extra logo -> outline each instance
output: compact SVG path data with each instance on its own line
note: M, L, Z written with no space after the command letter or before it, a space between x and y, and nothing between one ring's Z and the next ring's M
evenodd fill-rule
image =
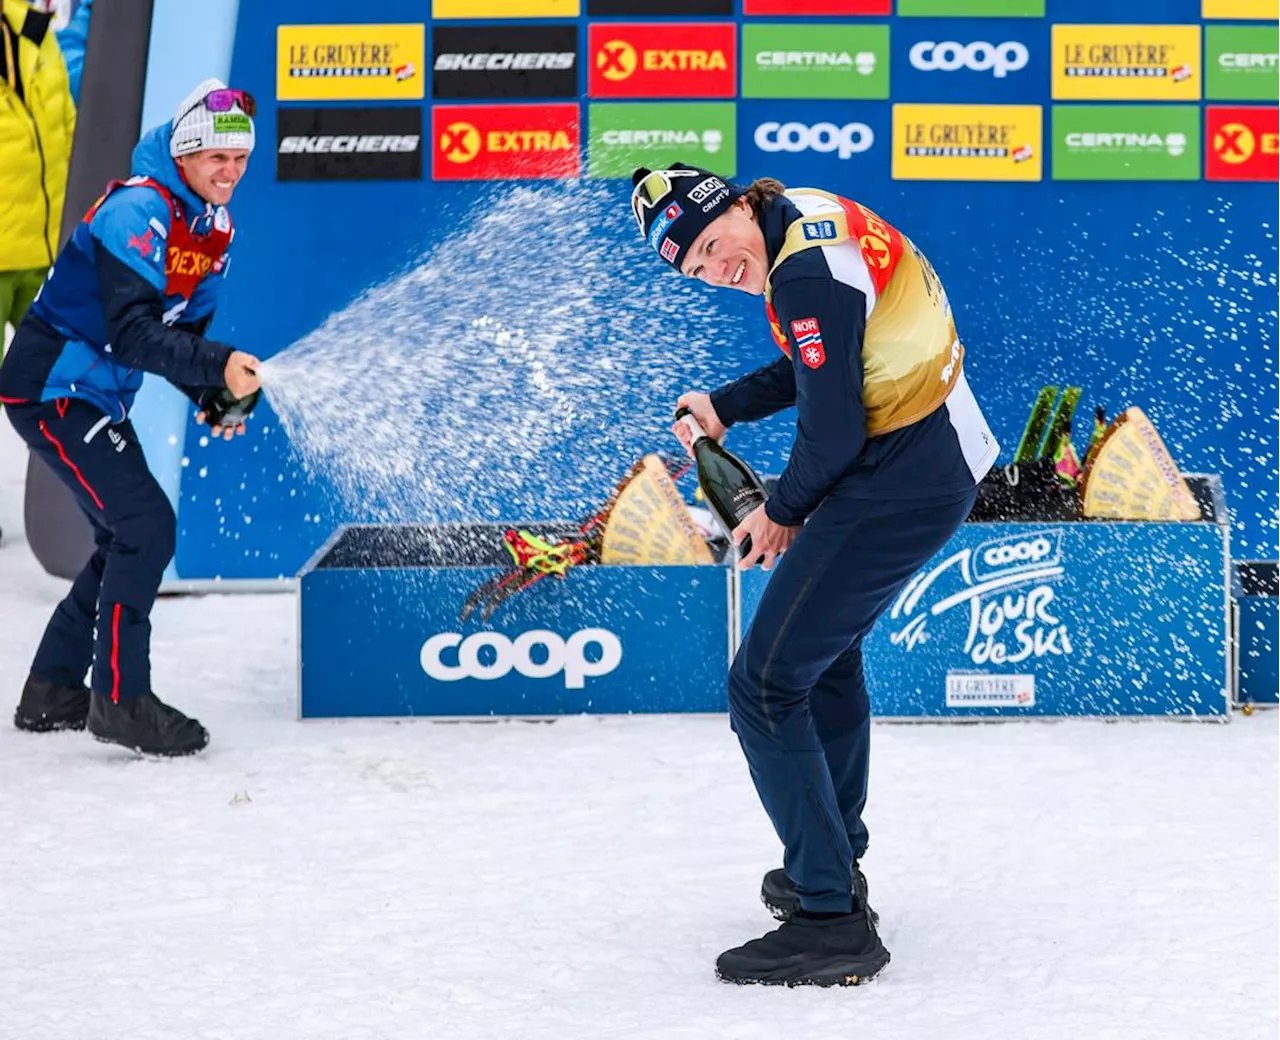
M892 10L892 0L744 0L743 13L747 15L889 15Z
M940 42L922 41L911 47L908 57L912 66L922 71L952 72L963 69L978 72L988 72L996 78L1003 78L1026 67L1030 58L1029 49L1022 42L1008 41L997 44L981 41L965 44L952 41Z
M961 650L976 665L1015 663L1033 658L1071 655L1073 648L1068 628L1054 603L1063 574L1062 530L1047 530L1025 535L1013 535L995 539L956 552L926 572L917 575L901 590L888 615L896 625L890 642L909 651L933 638L941 638L945 625L939 619L957 608L968 617Z
M1053 70L1052 75L1052 97L1058 100L1199 100L1202 91L1200 26L1138 25L1055 25L1052 29Z
M782 123L772 121L761 124L756 128L753 139L757 147L763 152L802 152L810 150L821 153L836 153L842 160L866 151L873 146L875 138L872 129L865 123L853 122L838 126L829 122L821 122L810 125L798 122Z
M1280 112L1277 108L1209 106L1206 110L1206 179L1237 181L1276 181L1280 172Z
M689 23L630 25L593 22L589 27L589 94L594 97L734 97L736 92L736 27L730 23L696 24Z
M499 632L477 632L465 638L459 633L439 633L425 640L420 653L421 668L432 679L446 683L468 679L491 681L505 678L513 669L528 679L541 680L560 677L566 689L583 689L587 679L600 677L615 671L623 658L622 642L614 633L602 628L587 628L573 633L567 639L550 630L530 630L512 639ZM535 654L534 647L540 647L542 652ZM588 647L594 647L594 653L588 654Z
M277 32L277 97L282 100L406 100L423 98L424 24L370 25L279 25Z
M794 319L790 325L792 337L794 338L799 358L808 368L819 369L826 360L824 346L818 320L814 318Z
M579 120L577 104L549 104L540 106L510 105L476 106L435 106L432 111L433 158L431 175L438 180L474 180L520 178L540 179L573 177L579 173Z

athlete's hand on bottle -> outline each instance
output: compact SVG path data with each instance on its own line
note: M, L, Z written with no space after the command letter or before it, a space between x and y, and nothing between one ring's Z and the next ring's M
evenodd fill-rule
M681 394L677 401L677 410L682 407L687 407L707 435L718 442L722 440L728 429L720 420L708 394L697 392ZM671 428L688 453L692 456L692 435L685 423L676 420Z
M791 546L802 529L802 525L788 526L777 524L766 513L764 503L745 517L732 533L735 550L747 536L751 536L751 546L747 557L737 559L738 570L749 570L759 562L763 570L771 570L779 556Z
M236 398L242 398L260 389L260 382L257 372L260 362L255 356L235 349L228 358L224 368L224 380L227 388Z
M233 426L216 425L211 427L211 434L214 439L221 437L226 440L231 440L233 436L246 434L246 424L242 421ZM197 423L206 423L208 414L202 410L197 413L196 418Z

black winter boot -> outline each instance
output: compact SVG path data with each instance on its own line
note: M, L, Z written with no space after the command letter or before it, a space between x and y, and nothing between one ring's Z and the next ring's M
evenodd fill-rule
M742 946L723 953L716 962L716 975L723 981L740 984L801 985L857 985L875 978L890 959L865 911L838 915L809 915L802 910L775 930Z
M799 897L794 883L781 867L768 871L762 880L761 899L774 917L781 921L789 920L800 907ZM856 861L853 865L852 891L855 907L866 907L872 926L879 925L879 915L868 906L868 884L865 876Z
M191 754L202 750L209 742L209 734L198 721L163 703L151 692L114 703L109 697L96 693L92 695L88 716L88 730L98 741L120 745L145 754L175 756Z
M66 686L30 675L25 683L14 718L14 724L18 729L30 732L48 732L60 730L81 730L85 728L90 702L90 692L84 685Z

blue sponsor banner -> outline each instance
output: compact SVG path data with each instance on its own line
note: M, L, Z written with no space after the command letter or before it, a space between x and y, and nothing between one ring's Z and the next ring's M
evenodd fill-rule
M1226 528L1212 523L1082 523L1064 524L968 524L906 586L863 643L873 711L883 717L1142 715L1221 716L1227 712L1229 654L1226 585ZM741 615L744 632L758 604L769 575L755 569L741 577Z
M542 716L579 713L718 712L726 710L731 571L723 567L633 567L591 566L573 570L562 580L547 577L507 602L488 621L459 623L459 610L471 591L498 571L493 568L456 567L316 569L303 573L300 584L301 717Z
M806 100L746 100L738 101L739 181L746 182L757 176L772 176L791 186L818 187L863 198L868 181L888 185L891 138L891 108L879 101L820 101ZM815 176L815 169L825 169L824 176Z
M1049 21L1037 19L900 19L895 25L891 40L891 95L894 102L945 103L952 99L991 104L1023 104L1047 94L1050 80Z

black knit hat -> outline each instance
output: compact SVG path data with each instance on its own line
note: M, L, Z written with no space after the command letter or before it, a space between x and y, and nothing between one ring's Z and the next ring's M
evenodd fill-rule
M642 234L663 260L678 270L690 246L709 224L729 209L733 202L744 194L744 190L709 171L675 163L669 169L654 171L641 167L633 173L632 209Z

